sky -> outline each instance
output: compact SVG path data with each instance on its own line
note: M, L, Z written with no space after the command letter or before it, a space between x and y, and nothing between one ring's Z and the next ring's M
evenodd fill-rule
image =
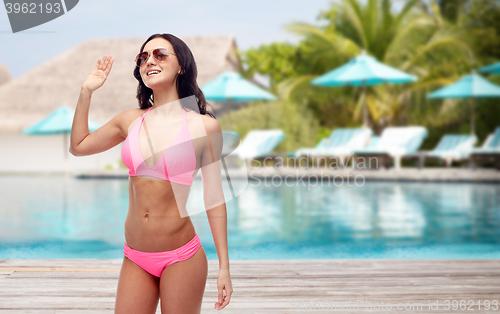
M88 39L115 38L146 38L155 33L170 33L179 37L186 36L215 35L235 35L238 48L243 50L274 42L285 42L296 43L302 38L283 29L289 23L297 21L320 25L316 18L319 12L329 8L331 0L255 0L251 1L231 0L215 0L211 1L195 0L82 0L70 11L58 18L36 27L17 33L12 33L5 6L0 9L0 63L6 63L12 77L15 78Z

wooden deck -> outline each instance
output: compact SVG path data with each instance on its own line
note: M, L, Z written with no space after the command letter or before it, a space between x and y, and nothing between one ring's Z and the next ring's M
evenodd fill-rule
M500 302L500 260L473 260L305 260L231 261L231 273L234 292L231 303L220 313L311 313L320 312L335 313L386 313L390 311L387 303L391 303L392 311L398 311L397 306L405 313L500 313L500 307L485 309L484 302ZM116 290L121 260L0 260L0 313L113 313ZM217 298L216 279L218 268L217 261L209 261L209 271L202 313L217 313L213 306ZM464 309L446 310L447 300L461 302ZM437 310L429 309L429 300L435 305L439 301ZM342 310L327 307L343 304L346 309ZM316 301L316 309L305 309ZM374 308L366 307L366 302L371 303ZM352 309L347 309L350 300ZM416 307L415 303L420 303L422 307ZM358 309L353 307L358 301Z

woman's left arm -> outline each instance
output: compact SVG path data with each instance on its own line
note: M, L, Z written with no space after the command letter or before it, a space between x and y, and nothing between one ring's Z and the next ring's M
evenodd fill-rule
M227 217L225 204L222 204L207 211L210 227L212 232L217 253L219 261L219 273L217 279L218 301L214 305L214 307L220 310L229 304L232 292L233 292L229 268L227 237ZM222 292L225 291L225 294Z
M217 120L204 116L204 123L207 136L206 147L202 153L201 162L201 172L203 188L203 194L204 202L219 261L219 273L217 279L218 301L213 306L219 310L222 309L229 304L232 292L233 292L230 275L229 268L228 245L227 240L227 213L225 200L222 185L220 161L222 152L223 141L221 127Z

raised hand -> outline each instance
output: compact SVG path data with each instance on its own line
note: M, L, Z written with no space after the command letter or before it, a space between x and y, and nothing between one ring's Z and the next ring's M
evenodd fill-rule
M89 75L82 85L82 89L83 89L89 92L93 92L102 86L106 80L109 73L110 73L112 66L114 60L112 56L106 56L106 54L103 58L98 60L96 66Z

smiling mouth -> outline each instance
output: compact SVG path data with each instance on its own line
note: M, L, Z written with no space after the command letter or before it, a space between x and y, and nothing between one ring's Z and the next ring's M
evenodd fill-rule
M161 71L155 70L148 72L147 74L148 78L150 76L159 74Z

